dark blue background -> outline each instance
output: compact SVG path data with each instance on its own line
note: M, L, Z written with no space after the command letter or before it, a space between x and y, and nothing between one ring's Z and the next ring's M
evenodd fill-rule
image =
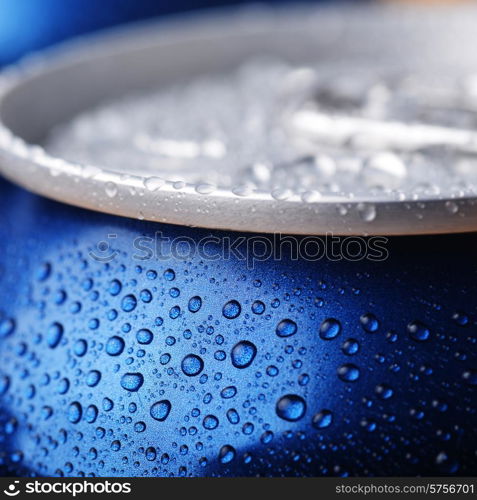
M157 0L6 0L1 0L0 7L0 66L14 61L26 53L55 43L73 36L122 23L144 19L152 17L210 7L251 3L246 0L177 0L171 1ZM273 4L284 4L284 0L274 0L264 3ZM323 3L327 0L315 0L315 3Z

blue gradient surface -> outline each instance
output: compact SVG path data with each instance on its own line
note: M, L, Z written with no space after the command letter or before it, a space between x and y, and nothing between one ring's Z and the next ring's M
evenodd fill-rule
M174 238L186 237L196 241L211 234L223 239L242 235L134 221L63 206L2 183L0 197L3 224L0 231L1 272L0 289L0 470L5 474L113 476L362 475L474 475L477 467L476 396L477 385L476 326L477 314L476 235L395 238L388 241L389 259L384 262L295 261L285 252L281 261L256 262L253 271L239 258L209 262L201 257L135 260L134 240L139 236L154 238L157 231L172 239L161 248L167 253ZM96 260L115 255L108 263Z

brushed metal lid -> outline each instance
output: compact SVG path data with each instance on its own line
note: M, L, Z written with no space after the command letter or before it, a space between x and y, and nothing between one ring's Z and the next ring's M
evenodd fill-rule
M417 234L474 231L477 227L477 80L473 75L477 67L471 52L477 41L476 7L385 7L372 5L277 9L259 8L210 12L202 15L138 25L90 37L29 58L0 77L0 173L36 193L78 206L129 217L185 225L245 231L299 234Z

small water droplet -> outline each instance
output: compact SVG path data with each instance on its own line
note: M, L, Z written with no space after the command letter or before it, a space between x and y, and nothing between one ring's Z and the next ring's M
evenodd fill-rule
M356 365L352 364L344 364L338 368L338 376L342 381L347 382L354 382L358 380L360 375L360 370Z
M430 337L430 331L428 327L423 323L417 320L410 322L407 326L408 333L410 338L418 342L422 342L427 341Z
M313 415L312 423L313 427L317 429L322 429L326 428L330 426L333 420L333 415L331 411L326 409L325 409Z
M105 191L108 197L113 198L117 195L118 191L117 185L113 182L107 182L105 185Z

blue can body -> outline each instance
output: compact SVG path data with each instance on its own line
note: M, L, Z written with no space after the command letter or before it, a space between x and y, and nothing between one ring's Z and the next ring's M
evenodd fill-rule
M157 224L96 213L45 200L2 181L0 191L0 459L1 475L122 476L221 476L474 475L477 471L476 393L477 387L477 294L476 235L392 238L385 242L386 258L380 261L365 258L303 260L284 244L280 259L241 259L236 252L215 255L238 237L244 246L255 237L273 242L272 237ZM208 252L198 252L201 241Z

